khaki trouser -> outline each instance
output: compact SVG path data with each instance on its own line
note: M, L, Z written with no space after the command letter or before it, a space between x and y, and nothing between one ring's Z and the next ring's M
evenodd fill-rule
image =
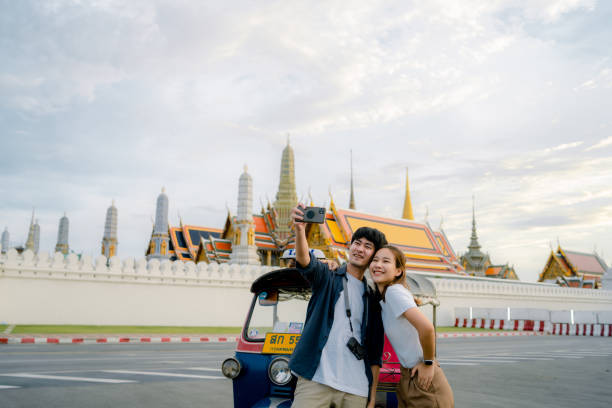
M452 390L442 370L437 362L434 363L434 376L431 384L428 390L423 390L418 386L417 381L418 373L411 379L411 369L407 368L401 367L401 377L397 392L398 404L398 408L454 408L454 399Z
M365 408L367 404L367 398L336 390L328 386L298 376L292 408L327 408L331 407L338 408Z

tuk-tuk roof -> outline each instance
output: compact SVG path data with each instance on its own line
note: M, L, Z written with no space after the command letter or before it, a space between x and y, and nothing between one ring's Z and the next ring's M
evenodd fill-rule
M300 274L296 268L286 268L272 271L265 274L256 279L252 284L250 289L252 293L257 293L263 290L276 289L282 289L292 291L302 291L311 289L309 282Z
M285 268L272 271L262 275L253 282L250 289L251 293L257 293L263 290L278 289L302 291L311 289L310 285L306 279L300 274L296 268ZM406 273L406 279L411 292L415 296L436 297L436 290L434 285L425 277L410 273Z
M420 276L416 274L406 273L406 279L410 289L410 292L415 296L425 296L435 298L436 296L436 291L435 287L430 280L423 276Z

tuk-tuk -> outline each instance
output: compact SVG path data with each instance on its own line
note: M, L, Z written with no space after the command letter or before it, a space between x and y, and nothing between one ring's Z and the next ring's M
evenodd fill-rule
M300 337L304 324L308 302L311 295L310 285L295 268L285 268L266 273L254 281L250 289L253 294L253 299L237 344L235 356L227 359L222 364L222 374L233 380L234 408L291 407L296 381L289 368L289 359ZM379 378L376 407L397 407L395 392L400 376L398 359L386 338L383 355L383 364ZM433 285L424 277L408 275L407 279L411 290L420 305L431 303L434 307L434 327L437 302Z

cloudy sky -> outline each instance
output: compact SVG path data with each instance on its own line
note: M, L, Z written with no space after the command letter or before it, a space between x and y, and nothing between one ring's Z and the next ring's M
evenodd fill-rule
M495 263L514 263L521 280L536 281L552 245L587 252L598 251L610 264L612 251L612 2L591 0L366 1L232 1L23 1L0 1L0 228L8 227L13 245L24 244L33 206L41 227L41 251L51 251L55 246L59 219L65 211L70 219L70 246L77 252L98 255L106 210L114 198L119 212L119 257L142 257L150 234L156 196L164 185L170 198L170 223L177 224L180 213L185 223L221 228L229 206L235 212L238 178L245 163L254 181L255 209L275 196L279 180L280 158L289 133L295 153L298 195L326 205L330 190L338 206L349 206L349 150L353 150L357 208L370 213L400 217L403 203L405 168L409 168L415 218L423 221L428 207L429 221L436 229L441 222L457 253L465 251L470 237L472 198L475 194L479 241Z

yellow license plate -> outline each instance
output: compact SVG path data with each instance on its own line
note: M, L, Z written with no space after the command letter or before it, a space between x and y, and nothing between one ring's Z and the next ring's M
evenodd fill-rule
M300 334L282 333L267 333L266 336L262 353L271 354L292 354L294 349L300 338Z

